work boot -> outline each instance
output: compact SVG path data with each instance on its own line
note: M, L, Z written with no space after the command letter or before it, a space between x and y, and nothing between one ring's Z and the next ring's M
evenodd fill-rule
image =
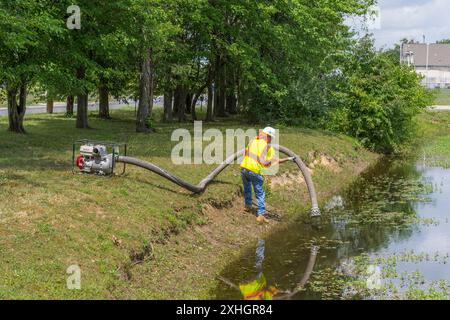
M258 221L256 222L263 223L269 223L269 220L263 215L259 215L256 220Z
M252 213L252 209L253 210L251 206L245 206L244 210L243 208L243 212L244 214L251 213Z

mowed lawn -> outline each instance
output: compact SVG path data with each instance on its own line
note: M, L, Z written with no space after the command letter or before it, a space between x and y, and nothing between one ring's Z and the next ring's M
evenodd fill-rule
M433 92L435 99L434 104L437 105L450 105L450 89L434 89Z
M170 159L172 148L178 143L169 141L173 130L182 126L192 131L192 123L157 124L157 133L147 135L134 133L133 110L125 109L111 111L113 120L107 121L91 117L89 130L75 129L75 119L57 115L31 115L26 117L25 123L27 135L18 135L7 131L7 117L0 118L0 298L96 298L103 299L114 298L114 288L125 288L140 298L162 297L150 288L140 288L138 283L130 283L121 277L120 266L129 261L133 252L145 251L150 242L156 242L187 229L193 224L200 225L207 223L200 213L203 204L213 201L217 203L231 201L240 187L239 165L235 165L223 172L203 195L193 195L159 176L139 168L128 166L126 175L121 177L102 177L71 174L72 142L85 138L129 143L129 155L150 161L187 180L196 184L216 166L206 165L173 165ZM308 161L308 154L314 151L332 156L343 166L343 176L353 170L352 165L376 157L357 145L353 139L324 132L294 128L281 128L281 144L291 148ZM269 192L268 202L293 215L308 212L309 203L298 199L307 199L306 187L296 193ZM333 171L316 170L314 177L321 201L343 182ZM82 290L68 290L66 284L67 277L66 270L70 265L79 265L82 271ZM213 127L223 131L228 128L250 128L233 119L204 125L205 129ZM292 164L287 164L282 170L296 170Z
M425 113L421 117L422 121L421 122L424 133L424 140L423 156L439 166L450 167L450 111L433 111Z

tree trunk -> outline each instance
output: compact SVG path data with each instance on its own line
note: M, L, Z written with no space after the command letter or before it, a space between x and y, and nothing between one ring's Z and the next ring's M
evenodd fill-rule
M227 92L226 83L226 67L223 63L222 66L220 70L219 83L219 110L218 115L221 117L226 117L227 115L225 111L226 97L226 90Z
M147 133L152 131L147 124L147 120L150 114L150 110L151 104L150 98L152 95L152 85L151 54L152 52L150 48L147 52L146 57L143 59L141 67L140 86L139 98L139 102L136 119L136 132L142 132Z
M52 114L54 111L54 101L48 94L47 96L47 108L46 106L47 113Z
M166 91L166 92L164 95L164 105L163 122L169 122L173 120L172 110L173 96L173 91Z
M238 114L237 113L237 100L234 92L228 94L226 99L227 107L227 112L232 115Z
M76 128L85 129L89 128L88 123L88 93L86 88L82 88L82 90L77 96L77 115ZM85 78L85 70L83 69L78 69L77 72L77 79L82 80Z
M23 121L26 110L26 100L27 94L26 85L22 84L19 90L15 88L7 88L8 112L9 126L9 130L13 132L20 133L26 133L23 125ZM19 91L19 99L19 103L17 103L17 92Z
M178 121L180 122L184 122L186 119L185 110L186 112L186 95L184 87L182 86L180 97L179 101L180 103L178 107Z
M214 110L216 116L223 117L227 116L225 112L226 87L225 82L225 73L224 75L225 68L223 59L221 56L217 56L216 60L215 81L215 92L216 96L215 101L216 102Z
M196 106L198 98L194 97L194 98L191 104L191 117L192 121L197 121Z
M184 111L188 114L191 114L191 109L192 99L193 97L191 93L187 93L186 96L185 100L186 106L186 110Z
M99 117L102 119L111 119L109 111L109 91L107 87L106 86L102 84L99 88Z
M245 93L245 83L243 79L238 78L237 83L237 110L240 112L246 107L247 103L247 97Z
M178 114L178 110L181 103L180 101L181 99L182 89L181 85L177 85L174 92L174 99L173 112L177 114Z
M210 122L214 121L214 112L213 108L214 98L214 89L212 79L212 77L209 78L208 88L208 92L207 111L205 120L206 122Z
M228 66L226 76L227 74L226 85L227 89L226 102L226 112L233 115L238 113L237 112L237 102L235 90L235 82L236 84L234 71L230 66L229 68Z
M78 94L77 97L77 115L76 128L85 129L89 128L88 123L88 95L86 94Z
M219 110L219 83L220 63L219 58L217 55L216 59L214 73L214 88L213 86L214 92L214 117L218 116Z
M74 96L71 95L67 97L66 112L66 116L73 116L74 110Z
M149 113L148 117L151 117L152 115L154 104L154 92L155 86L154 81L155 83L154 70L153 51L153 49L151 48L149 49L150 69L150 79L149 98Z
M192 98L191 106L192 120L195 121L197 120L196 110L196 106L199 98L203 93L208 84L207 82L206 84L201 87L195 94L193 100Z
M174 110L177 114L178 120L180 122L182 122L186 120L185 114L186 106L186 96L185 89L183 85L177 85L175 92L174 103Z

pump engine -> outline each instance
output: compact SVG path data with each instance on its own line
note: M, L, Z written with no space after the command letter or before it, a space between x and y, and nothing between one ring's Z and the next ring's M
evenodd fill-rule
M123 146L126 155L126 145L121 145L113 143L83 140L74 143L73 150L73 168L77 167L80 172L84 173L102 175L112 175L114 172L116 160L119 155L120 146ZM79 155L75 157L75 151L79 145ZM125 173L125 166L122 173Z

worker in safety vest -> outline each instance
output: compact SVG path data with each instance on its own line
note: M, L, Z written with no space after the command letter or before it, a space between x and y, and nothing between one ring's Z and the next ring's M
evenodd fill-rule
M252 208L252 185L255 192L257 207L257 222L268 222L265 216L266 212L265 201L265 191L263 187L264 181L264 170L278 163L282 163L293 159L292 158L280 159L275 158L273 147L270 144L276 133L275 128L267 127L260 131L258 136L250 142L245 151L245 155L241 165L241 176L243 181L245 202L245 212L251 212Z

